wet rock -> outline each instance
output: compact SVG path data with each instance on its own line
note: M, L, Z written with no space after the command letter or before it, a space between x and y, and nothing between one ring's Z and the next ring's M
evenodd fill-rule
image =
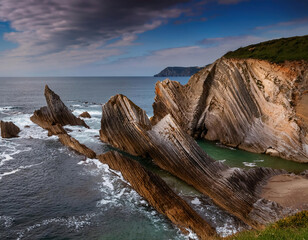
M29 125L25 125L24 128L30 128L30 126Z
M250 59L242 60L221 58L191 77L188 83L183 86L175 81L166 80L162 82L157 82L155 102L153 105L154 115L151 121L154 125L169 113L185 131L195 138L202 138L219 141L223 144L253 152L273 154L291 160L308 163L308 62L288 62L281 64L272 64L266 61Z
M92 159L96 158L96 153L83 144L79 143L76 139L72 137L67 134L59 134L58 136L60 141L63 145L67 146L79 153L86 156L87 157Z
M286 172L282 170L276 170L268 168L256 168L248 170L244 170L236 168L230 168L225 165L210 158L200 147L191 136L187 134L170 114L167 115L152 125L145 112L123 95L116 95L109 100L102 108L102 112L101 128L100 132L101 140L110 144L114 147L134 155L148 157L152 158L155 164L193 186L202 193L212 198L214 203L240 219L252 227L257 227L266 222L272 222L278 217L282 217L285 213L282 208L278 208L274 204L272 209L265 203L262 209L262 201L255 210L254 204L260 199L260 187L272 176L284 173Z
M30 118L33 122L46 129L49 130L50 126L58 125L63 126L68 125L77 126L75 125L83 126L88 128L88 127L84 121L74 116L72 113L65 105L61 100L60 97L51 90L50 90L48 86L46 84L45 89L45 96L47 104L47 107L43 107L39 109L41 110L36 110L31 118Z
M43 107L38 110L36 110L31 118L32 121L48 131L48 136L56 135L59 139L62 144L69 147L79 153L89 158L96 158L96 153L90 149L68 134L67 135L67 131L71 131L68 127L66 131L62 126L69 125L78 125L83 126L89 128L84 121L74 116L68 108L64 104L61 100L59 96L49 89L46 84L45 91L45 95L47 106Z
M79 117L87 118L91 118L91 116L88 112L84 112L80 114Z
M110 152L97 156L102 163L108 164L110 168L121 172L125 180L129 182L132 188L138 192L143 197L159 212L167 217L185 233L187 233L187 229L189 229L196 233L200 239L213 239L210 237L215 235L215 230L192 209L186 202L173 192L167 184L157 175L147 170L139 163L135 160L130 159L117 152Z
M12 122L7 122L1 121L0 123L1 133L1 137L4 138L11 138L18 137L18 135L20 131L19 127L18 127Z

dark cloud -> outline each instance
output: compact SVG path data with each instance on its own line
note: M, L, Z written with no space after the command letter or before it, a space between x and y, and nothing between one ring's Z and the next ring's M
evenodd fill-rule
M166 0L162 1L150 0L64 0L0 0L0 19L11 22L11 27L17 31L4 35L8 40L17 42L20 46L20 54L25 54L26 48L37 47L31 51L32 55L58 51L62 51L68 48L87 46L98 42L101 44L111 39L124 37L127 39L135 39L127 36L137 34L154 28L160 25L164 20L179 16L184 10L176 6L189 1L187 0Z

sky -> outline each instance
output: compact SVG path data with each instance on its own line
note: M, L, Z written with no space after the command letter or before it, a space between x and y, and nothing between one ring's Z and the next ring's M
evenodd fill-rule
M0 0L0 76L152 76L168 66L204 66L223 56L226 52L248 45L277 38L308 35L308 0L302 0L21 0Z

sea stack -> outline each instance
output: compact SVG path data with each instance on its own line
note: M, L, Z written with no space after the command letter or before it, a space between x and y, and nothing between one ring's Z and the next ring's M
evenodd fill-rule
M223 57L191 77L188 83L183 86L178 82L167 80L156 84L156 94L154 107L154 117L150 120L154 124L170 114L185 131L195 138L202 138L220 142L226 145L257 153L265 153L300 162L308 162L308 63L304 61L295 61L278 64L256 59L230 59Z
M57 94L55 94L46 84L45 89L45 95L47 106L43 107L38 110L37 109L31 117L31 121L37 124L41 127L47 130L49 136L55 135L59 137L60 142L64 145L89 158L96 158L96 153L83 144L79 143L79 141L70 136L64 128L65 125L76 125L83 126L89 128L84 121L79 118L75 117L69 109L65 105Z

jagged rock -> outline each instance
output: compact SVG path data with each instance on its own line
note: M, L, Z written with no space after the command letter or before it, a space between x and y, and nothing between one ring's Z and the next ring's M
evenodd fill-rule
M249 59L241 60L221 58L191 77L187 84L183 86L178 82L167 80L156 84L156 94L154 107L154 117L150 120L154 124L170 113L183 129L195 138L204 138L210 140L217 140L224 144L253 152L273 154L291 160L308 163L308 62L286 62L282 64L272 64L266 61Z
M84 112L80 114L79 117L87 118L91 118L91 116L88 112Z
M1 135L2 138L11 138L18 137L18 133L20 132L19 126L18 128L13 122L8 122L0 121Z
M236 168L230 168L225 165L210 158L200 147L177 123L170 114L167 115L154 125L151 124L145 112L123 95L116 95L109 100L103 107L100 135L102 141L106 142L119 149L134 155L145 156L151 157L156 165L169 172L191 185L204 194L211 197L216 204L242 220L250 226L257 227L265 222L270 222L275 220L273 216L283 217L284 211L277 207L277 205L273 205L271 210L267 201L260 201L260 187L269 177L286 172L282 170L276 170L268 168L255 168L248 171ZM253 205L259 201L257 210ZM261 207L264 202L264 208Z
M96 158L96 153L92 150L87 147L83 144L80 144L76 139L72 137L67 134L59 134L58 136L60 141L62 144L71 148L81 154L86 156L87 157L92 159Z
M48 136L57 135L59 139L62 144L71 148L77 152L89 158L96 158L96 153L84 145L79 143L79 141L67 134L67 131L62 126L69 125L78 125L83 126L89 128L84 121L74 116L68 108L64 104L61 100L59 96L49 89L47 85L45 87L45 95L47 106L43 107L38 110L36 110L31 118L32 121L48 131ZM67 130L70 131L70 129Z
M211 239L211 236L215 235L215 230L192 209L185 201L175 194L165 182L157 175L147 170L139 163L135 160L130 159L117 152L110 152L98 156L99 160L104 163L109 165L110 168L121 172L125 180L129 182L131 186L135 190L151 204L157 211L166 216L185 233L189 229L196 233L200 239Z
M47 107L42 107L40 110L36 110L33 115L30 119L35 123L48 130L52 126L59 124L60 126L71 125L78 125L83 126L89 128L84 121L74 116L71 111L67 108L58 95L56 94L46 85L45 88L45 96L47 104ZM58 129L54 131L59 134Z

